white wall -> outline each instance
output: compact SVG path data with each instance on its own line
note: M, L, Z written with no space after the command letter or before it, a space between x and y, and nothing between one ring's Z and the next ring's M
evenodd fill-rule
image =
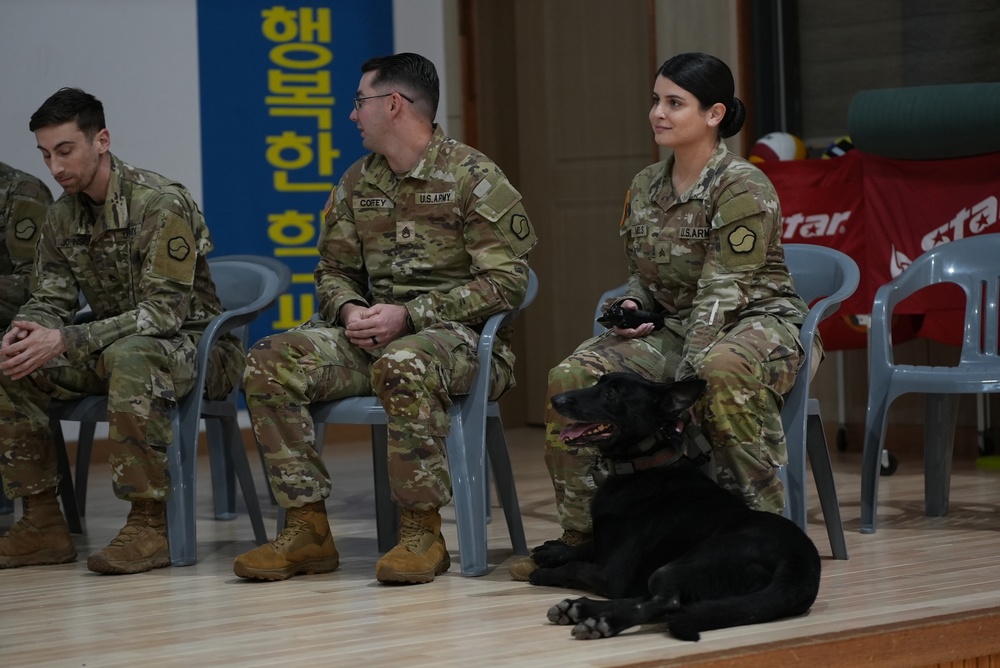
M393 14L394 48L395 52L413 52L424 56L433 62L438 72L441 93L436 120L446 134L449 134L449 69L446 65L446 42L445 29L446 21L445 0L393 0Z
M44 178L56 197L62 191L47 172L28 126L30 116L47 97L63 86L80 87L103 101L114 154L135 165L161 173L186 184L198 202L202 200L196 16L196 0L0 0L0 141L0 160Z
M63 86L80 87L103 101L114 154L135 165L164 174L185 184L199 202L203 201L198 85L197 0L0 0L0 160L41 177L58 197L61 190L47 172L28 126L30 116L47 97ZM397 51L416 51L433 60L442 80L442 96L438 119L447 131L448 107L444 25L446 0L394 0L394 28Z

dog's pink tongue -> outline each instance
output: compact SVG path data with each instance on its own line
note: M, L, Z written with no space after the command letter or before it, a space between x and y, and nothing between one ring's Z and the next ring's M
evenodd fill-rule
M593 427L593 424L589 423L573 423L563 428L560 433L560 439L566 442L579 438L587 431Z

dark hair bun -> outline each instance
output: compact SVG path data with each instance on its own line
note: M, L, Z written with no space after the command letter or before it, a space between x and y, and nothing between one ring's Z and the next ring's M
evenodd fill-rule
M727 106L726 112L720 125L719 130L722 137L727 138L737 134L741 129L745 121L746 115L746 110L744 104L739 98L734 96L731 104Z

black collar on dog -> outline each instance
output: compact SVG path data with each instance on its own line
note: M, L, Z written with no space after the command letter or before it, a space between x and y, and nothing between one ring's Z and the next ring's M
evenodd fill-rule
M674 431L679 432L683 431L684 441L684 447L676 450L672 449L664 450L623 462L608 461L608 473L612 475L626 475L656 467L672 465L685 456L698 467L710 460L711 447L706 438L699 428L689 423L682 427L678 425ZM648 450L656 444L675 437L666 427L662 427L638 445L640 450Z

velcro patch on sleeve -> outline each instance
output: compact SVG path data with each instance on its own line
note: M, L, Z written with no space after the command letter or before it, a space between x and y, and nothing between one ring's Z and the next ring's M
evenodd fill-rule
M155 276L172 280L185 285L193 285L197 254L193 232L188 222L172 212L164 211L161 215L161 228L153 255L151 273Z
M485 218L495 223L513 206L521 199L521 194L506 180L497 184L483 197L479 201L476 206L476 211Z
M719 206L717 217L717 228L725 227L735 222L764 212L764 208L750 192L743 192L730 199Z

